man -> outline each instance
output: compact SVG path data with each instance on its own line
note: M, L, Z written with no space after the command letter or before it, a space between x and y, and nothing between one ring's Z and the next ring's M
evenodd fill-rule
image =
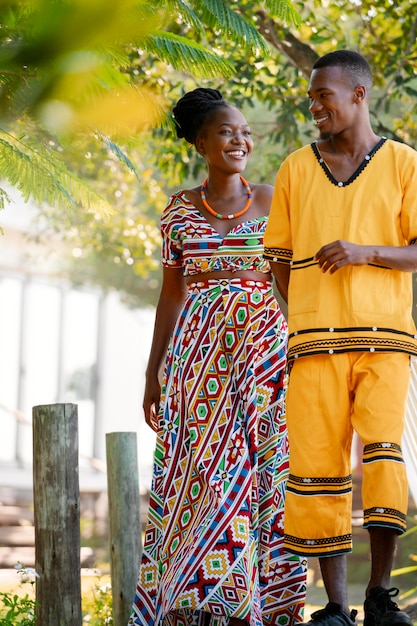
M372 79L369 63L356 52L339 50L323 56L314 65L309 84L310 109L321 139L287 157L278 172L265 240L264 256L270 260L280 291L289 304L289 364L290 374L287 407L290 453L290 473L285 510L285 546L296 554L318 557L329 602L325 608L314 613L309 624L330 626L355 624L355 612L348 609L346 554L351 551L351 499L352 483L350 459L353 429L363 442L363 488L364 526L370 533L371 569L364 602L365 626L412 625L411 619L392 599L399 591L389 587L398 534L404 533L408 491L405 468L400 448L409 380L409 357L417 354L417 334L412 318L412 274L417 268L417 180L417 152L407 146L375 135L369 120L369 101Z

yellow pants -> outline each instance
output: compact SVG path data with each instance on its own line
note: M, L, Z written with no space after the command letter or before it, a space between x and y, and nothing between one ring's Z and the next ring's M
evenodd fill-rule
M292 552L308 556L331 556L351 551L352 545L351 529L352 497L351 453L353 430L357 432L364 446L362 495L364 512L364 527L383 526L404 533L408 499L408 485L401 447L405 411L410 375L409 356L399 353L366 353L362 352L304 357L295 361L290 374L287 402L287 419L290 453L290 471L285 504L285 547Z

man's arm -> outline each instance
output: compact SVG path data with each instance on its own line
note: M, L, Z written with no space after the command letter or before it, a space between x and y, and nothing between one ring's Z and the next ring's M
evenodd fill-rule
M363 265L372 264L396 270L408 272L417 272L417 245L411 245L398 247L390 246L367 246L355 244L341 240L337 240L322 247L317 253L315 257L321 270L325 272L329 271L332 274L342 267L350 265Z

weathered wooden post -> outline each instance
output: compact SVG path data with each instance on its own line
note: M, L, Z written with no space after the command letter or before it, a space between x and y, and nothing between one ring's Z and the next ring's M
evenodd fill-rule
M39 577L36 581L36 600L39 604L36 609L36 622L42 626L82 626L80 559L80 505L78 459L78 417L77 404L53 404L33 407L33 461L34 483L35 559L35 567Z
M134 597L139 564L142 548L139 488L136 432L116 432L106 434L106 448L108 491L110 548L110 559L114 626L126 626L129 618Z

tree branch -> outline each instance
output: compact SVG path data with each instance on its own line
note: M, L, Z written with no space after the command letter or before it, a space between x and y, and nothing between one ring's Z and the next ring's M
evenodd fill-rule
M279 27L268 15L264 10L259 10L256 15L257 19L257 26L259 31L262 35L274 48L287 57L290 62L301 71L306 78L309 78L314 64L319 56L310 46L297 39L289 30ZM371 112L374 120L375 131L380 134L383 134L397 141L404 143L404 140L391 129L387 128L379 118L375 112Z
M287 57L289 61L303 73L306 78L310 76L314 62L319 58L316 52L308 45L297 39L288 29L280 28L278 33L277 25L268 15L264 10L259 10L256 15L256 22L259 31L266 40L276 49Z

